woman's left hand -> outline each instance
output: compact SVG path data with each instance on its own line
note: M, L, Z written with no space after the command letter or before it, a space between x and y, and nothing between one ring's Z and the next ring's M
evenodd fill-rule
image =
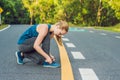
M50 55L50 56L53 62L54 60L55 62L55 57L52 55Z

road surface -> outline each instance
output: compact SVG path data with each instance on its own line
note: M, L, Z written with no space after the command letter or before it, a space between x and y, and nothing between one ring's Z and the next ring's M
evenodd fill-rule
M72 68L73 73L74 77L74 80L119 80L120 78L120 34L111 32L98 30L83 28L70 28L70 29L69 33L63 36L62 39L69 57ZM41 66L35 64L30 61L26 60L27 61L26 64L22 65L18 65L16 62L15 52L18 50L17 47L17 41L22 32L23 32L30 26L28 25L11 25L9 28L2 31L0 31L0 80L46 80L61 80L61 68L44 68ZM60 63L59 51L54 39L52 39L51 42L51 53L56 57L56 61Z

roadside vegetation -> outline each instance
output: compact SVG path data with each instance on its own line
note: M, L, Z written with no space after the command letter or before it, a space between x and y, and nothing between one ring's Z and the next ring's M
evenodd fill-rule
M104 30L115 32L119 32L120 34L120 23L114 26L104 27L97 27L99 26L93 28L97 29Z
M1 14L1 20L3 24L34 24L45 23L49 23L51 24L56 22L60 20L65 20L70 23L70 26L75 26L79 27L80 26L87 27L91 26L96 29L101 29L113 31L119 32L120 30L120 4L120 0L1 0L0 3L0 8L4 10L3 11ZM98 27L99 26L101 27Z
M0 30L8 26L7 24L5 25L0 25Z
M113 32L117 32L120 33L120 23L116 24L118 25L110 26L86 26L80 25L76 25L69 23L70 25L70 27L80 27L85 28L83 27L88 28L92 28L100 30L104 30Z

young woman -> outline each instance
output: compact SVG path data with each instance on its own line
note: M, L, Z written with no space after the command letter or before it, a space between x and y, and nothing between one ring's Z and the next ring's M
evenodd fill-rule
M60 65L59 64L55 62L55 60L54 56L51 55L49 51L50 51L50 38L53 38L55 35L57 39L58 40L58 42L61 37L61 35L63 35L67 33L69 28L69 26L67 22L65 21L60 21L53 25L47 24L42 24L34 25L29 28L23 33L18 41L18 45L19 51L15 53L16 55L18 65L19 64L24 64L23 60L24 58L28 58L34 62L38 64L42 64L45 67L60 67Z

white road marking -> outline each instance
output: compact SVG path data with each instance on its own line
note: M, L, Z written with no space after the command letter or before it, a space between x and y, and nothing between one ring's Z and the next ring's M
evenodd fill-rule
M5 30L11 27L10 26L9 24L8 27L4 28L1 30L0 31L0 32Z
M67 47L70 47L74 48L76 46L72 43L66 43Z
M80 31L86 31L84 29L80 29Z
M89 31L90 33L94 33L94 31Z
M79 68L79 71L82 78L82 80L99 80L97 76L93 70L94 69L84 68Z
M67 38L62 38L63 41L69 41L69 39Z
M103 35L107 35L108 34L102 33L99 34Z
M71 51L72 55L73 55L74 59L85 59L85 58L82 54L81 52L77 52Z
M74 30L78 30L78 28L74 28Z
M114 37L120 39L120 36L116 36Z

